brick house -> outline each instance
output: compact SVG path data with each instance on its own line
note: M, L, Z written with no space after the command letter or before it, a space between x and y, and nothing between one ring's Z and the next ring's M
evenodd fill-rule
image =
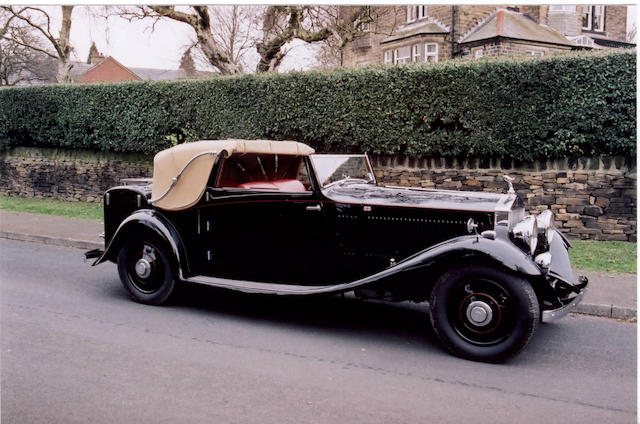
M614 5L488 6L475 6L412 5L408 6L374 6L378 20L367 28L364 35L347 44L343 53L344 66L358 67L370 64L400 64L412 62L436 62L459 57L475 58L518 53L542 56L554 52L581 49L616 48L632 48L634 44L626 42L627 22L627 7Z
M111 56L105 57L99 52L94 43L91 47L86 63L80 62L75 62L70 74L74 82L79 83L111 82L128 81L155 80L153 81L204 77L214 74L209 72L194 70L193 61L186 60L188 52L182 57L180 69L172 70L149 68L127 67ZM191 58L189 54L188 59Z

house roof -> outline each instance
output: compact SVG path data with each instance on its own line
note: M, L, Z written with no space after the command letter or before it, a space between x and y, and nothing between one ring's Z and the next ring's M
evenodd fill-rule
M135 76L143 80L149 80L153 81L181 79L190 77L183 69L161 69L153 68L131 67L127 67L110 56L103 61L97 64L89 64L82 62L74 62L70 74L73 80L78 80L79 77L91 69L100 67L106 60L111 60ZM196 71L196 77L202 77L212 75L212 72L200 71Z
M407 27L399 29L397 33L382 40L380 44L383 44L403 39L421 35L438 34L445 34L449 32L447 29L437 23L432 21L427 21L429 22L414 25Z
M145 80L153 80L153 81L178 79L187 77L185 70L179 69L175 70L165 69L145 68L131 67L129 69L142 79Z
M532 19L520 13L501 9L495 12L491 15L482 23L461 38L459 43L467 43L501 37L546 43L571 46L575 45L559 32L545 25L538 24Z

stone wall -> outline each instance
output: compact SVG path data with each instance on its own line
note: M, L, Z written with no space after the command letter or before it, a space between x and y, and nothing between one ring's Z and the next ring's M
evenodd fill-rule
M626 157L580 158L573 160L563 159L529 163L517 163L495 159L482 159L431 158L419 159L374 155L370 157L379 184L458 190L500 192L505 193L508 187L502 176L506 174L515 178L514 188L523 201L528 212L536 214L549 208L555 213L557 227L569 236L582 239L636 241L637 236L636 219L637 193L636 158Z
M530 213L537 213L550 207L555 214L557 227L570 236L584 239L636 241L636 206L637 202L635 157L612 157L550 160L545 162L521 163L496 159L480 159L432 158L416 159L399 156L386 156L372 155L371 159L378 182L382 184L458 190L506 192L507 186L502 177L505 173L515 178L514 187ZM52 198L73 201L100 202L105 189L119 184L122 178L148 177L152 176L152 159L145 156L86 152L73 150L53 149L16 148L0 153L0 194L25 197Z
M32 148L14 148L0 153L0 194L13 196L43 198L53 198L70 201L101 202L104 190L119 184L121 178L152 177L152 159L145 156L90 152L75 150Z

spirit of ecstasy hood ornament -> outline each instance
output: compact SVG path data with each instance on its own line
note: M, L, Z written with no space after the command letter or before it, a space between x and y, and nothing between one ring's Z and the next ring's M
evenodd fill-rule
M507 182L508 186L508 194L515 194L515 190L514 190L512 182L514 181L514 178L510 176L505 174L504 176L503 174L503 179Z

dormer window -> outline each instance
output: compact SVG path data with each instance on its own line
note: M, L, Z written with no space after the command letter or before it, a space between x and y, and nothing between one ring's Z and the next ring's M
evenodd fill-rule
M423 19L427 17L427 6L423 5L411 5L407 7L407 23L415 22L415 21Z
M605 10L605 5L582 5L582 29L585 30L597 32L604 32Z

